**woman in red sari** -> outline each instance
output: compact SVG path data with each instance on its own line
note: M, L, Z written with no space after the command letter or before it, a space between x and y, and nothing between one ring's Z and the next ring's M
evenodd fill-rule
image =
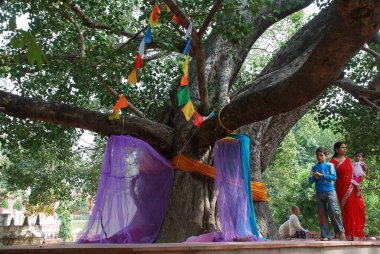
M345 156L347 151L345 143L341 142L334 143L334 155L330 162L335 166L337 175L337 179L335 183L335 187L338 199L341 207L342 219L345 230L346 238L352 240L361 239L365 238L364 232L365 220L365 209L364 200L361 194L356 197L356 190L351 182L352 176L352 164L351 159Z

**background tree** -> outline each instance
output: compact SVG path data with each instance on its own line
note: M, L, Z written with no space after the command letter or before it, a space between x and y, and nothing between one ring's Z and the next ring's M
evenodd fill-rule
M13 206L13 209L15 209L19 211L21 211L23 208L22 202L18 199L17 198Z
M10 24L2 27L6 45L1 48L0 74L13 84L0 90L1 128L10 146L40 150L41 156L71 155L70 151L84 128L102 135L131 135L143 139L168 158L180 152L200 161L210 161L210 147L218 139L226 135L226 131L215 118L204 123L200 131L185 120L176 100L179 68L183 59L180 53L186 42L180 38L177 25L171 23L171 14L161 13L160 20L164 25L154 30L153 41L147 52L139 86L129 89L127 96L131 104L120 121L111 122L107 119L115 99L122 91L133 62L153 1L149 5L133 1L105 1L95 3L77 3L73 1L31 2L2 2L0 22ZM252 137L252 180L262 181L261 172L266 169L282 139L301 116L305 114L326 88L338 79L345 64L359 49L376 34L379 23L380 2L373 0L360 1L356 0L319 1L326 7L307 24L299 29L281 48L258 75L254 75L232 93L231 89L254 43L274 23L309 5L312 1L287 1L283 0L265 1L177 1L163 0L186 28L190 18L194 28L192 35L192 58L189 77L191 98L199 113L206 115L213 110L220 113L220 121L230 130L239 129ZM213 182L205 177L177 171L169 210L157 241L182 241L187 237L218 228ZM270 214L268 203L256 203L255 208L260 229L266 235L275 236L277 231ZM28 31L16 29L16 17L27 13L30 21ZM364 93L370 102L379 98L379 92ZM66 170L57 161L44 169ZM37 119L49 124L36 123ZM54 126L50 124L63 125L67 127ZM349 88L357 86L348 83Z
M73 239L72 224L72 216L71 212L64 208L60 207L57 211L60 219L61 221L60 227L59 228L58 237L64 240L65 241L70 241Z

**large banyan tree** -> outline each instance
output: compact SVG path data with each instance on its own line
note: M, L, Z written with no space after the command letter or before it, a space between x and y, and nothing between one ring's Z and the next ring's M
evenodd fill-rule
M251 137L251 180L261 181L261 174L268 165L280 143L289 130L310 108L329 86L336 85L349 92L361 102L377 107L380 97L378 77L363 86L357 85L342 74L346 63L362 48L373 55L378 63L380 55L365 44L379 44L380 0L351 0L317 1L322 8L320 12L294 34L257 75L249 77L245 84L230 92L253 45L271 25L310 5L313 0L251 0L176 1L170 0L156 1L162 10L159 18L161 25L152 30L152 43L146 45L143 68L138 73L139 80L137 86L131 87L126 95L129 103L119 120L109 121L114 102L123 92L140 43L146 31L147 20L155 1L72 1L68 0L42 1L2 1L0 3L1 30L3 38L0 50L0 76L6 79L0 90L1 132L12 136L12 129L31 121L32 125L41 122L50 123L38 131L43 132L56 125L88 130L103 135L131 135L145 141L168 159L179 153L205 163L211 163L212 147L215 141L226 136L227 130L236 130ZM219 227L213 181L207 177L176 170L169 209L157 241L183 241L186 237L214 230ZM183 39L184 30L178 23L187 28L191 21L193 27L189 69L189 87L191 100L200 115L208 115L213 111L220 115L207 121L198 129L185 118L177 102L183 57L182 52L187 42ZM264 235L275 237L276 231L267 202L256 202L255 209L259 228ZM20 18L26 18L29 27L18 28ZM164 11L164 4L170 8L171 14ZM173 15L177 16L177 24L172 19ZM33 134L24 133L25 139Z

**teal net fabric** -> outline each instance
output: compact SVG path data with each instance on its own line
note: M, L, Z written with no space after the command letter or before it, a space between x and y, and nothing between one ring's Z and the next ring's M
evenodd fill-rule
M250 140L247 136L239 134L232 134L228 136L230 136L239 140L240 142L240 148L242 165L245 183L245 190L247 195L247 199L248 213L249 215L252 232L255 236L259 237L259 231L257 226L255 213L254 210L254 205L252 197L251 187L250 174Z

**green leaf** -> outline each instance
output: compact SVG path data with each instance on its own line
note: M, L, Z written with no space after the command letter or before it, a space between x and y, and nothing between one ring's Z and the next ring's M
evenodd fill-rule
M15 48L24 48L25 44L23 38L20 34L18 34L14 36L11 40L11 45Z
M31 66L35 65L34 64L35 59L34 58L33 51L29 49L27 53L28 64Z
M36 43L36 39L35 39L34 35L27 31L21 30L21 35L22 33L23 39L25 44L34 43Z

